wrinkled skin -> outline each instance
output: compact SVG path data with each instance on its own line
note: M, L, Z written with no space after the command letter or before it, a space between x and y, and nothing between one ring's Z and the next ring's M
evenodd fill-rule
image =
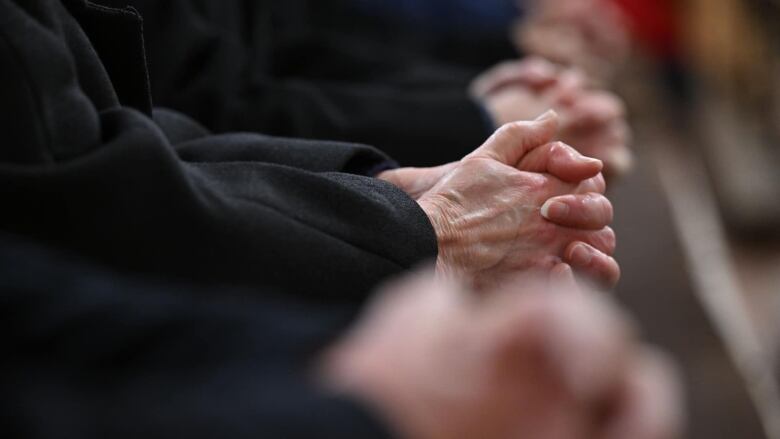
M584 157L565 144L551 141L557 129L557 116L552 112L536 121L510 124L500 129L477 150L459 162L437 168L393 170L379 176L398 186L415 198L430 219L436 233L439 245L437 271L444 276L456 276L467 280L477 289L489 289L526 270L548 271L562 261L568 262L580 273L608 286L613 286L619 280L619 267L611 256L615 249L615 234L607 226L612 220L612 206L603 195L605 184L600 172L602 165L600 161Z
M636 342L626 319L605 299L589 292L578 291L568 266L557 266L548 281L525 276L512 283L518 287L479 295L423 275L386 288L351 334L327 352L321 365L322 382L333 391L349 394L371 404L401 437L412 439L672 439L681 428L681 405L676 381L667 361Z
M499 124L503 124L519 120L528 120L552 107L560 116L558 138L574 147L584 155L602 160L605 165L605 173L608 177L623 175L631 169L633 160L629 145L631 138L631 131L627 122L625 106L620 98L607 91L593 88L591 80L579 70L561 67L538 57L530 57L523 60L502 63L474 80L471 87L471 95L484 103L489 112Z

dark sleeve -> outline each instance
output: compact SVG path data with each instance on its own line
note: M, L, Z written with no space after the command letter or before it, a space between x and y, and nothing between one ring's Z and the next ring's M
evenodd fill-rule
M368 410L354 400L325 393L309 378L314 337L354 311L307 305L276 296L266 289L256 289L251 295L223 290L207 291L184 285L160 284L124 277L3 237L0 241L0 336L4 349L0 379L2 413L0 427L5 437L68 438L285 438L388 438L384 425Z
M203 134L202 128L194 130L190 128L195 122L180 113L164 110L155 110L155 121L169 139L174 138L182 140L174 145L175 151L184 160L191 163L256 162L271 163L316 172L338 172L364 176L374 176L381 170L391 169L397 166L396 162L370 146L340 142L274 137L251 133L242 133L211 137Z
M36 0L33 8L48 5L59 13L40 21L10 0L0 0L0 35L6 43L0 64L19 74L12 81L0 83L2 93L13 98L0 102L0 127L11 134L2 150L9 152L0 165L0 195L4 201L0 227L72 249L111 266L139 272L177 276L191 281L215 284L270 285L291 294L310 295L324 299L359 300L379 282L437 255L436 236L426 215L412 199L390 184L371 178L342 172L353 166L385 163L386 157L370 148L341 145L319 150L312 143L285 157L283 145L273 150L274 140L250 136L195 137L181 152L189 156L183 161L160 129L141 113L119 107L98 111L82 91L73 70L74 56L60 41L79 37L57 35L68 17L56 1ZM18 156L31 156L36 160L12 160ZM210 155L209 150L224 152L222 156ZM55 151L78 151L64 156ZM43 72L61 72L50 77ZM61 95L71 100L56 100Z
M395 86L364 82L360 84L300 77L282 67L290 64L290 57L302 63L330 55L321 53L283 52L274 50L273 23L268 23L267 11L260 6L245 8L246 2L213 3L184 0L165 2L135 0L145 18L146 42L149 53L153 93L157 103L186 113L216 132L251 131L272 135L349 141L369 144L384 151L403 165L436 165L459 159L482 143L489 133L477 104L468 97L463 87L404 90ZM241 33L242 25L249 28Z
M363 145L326 141L317 141L274 137L257 134L232 134L224 137L224 142L203 141L211 135L205 128L185 115L171 110L158 108L153 111L154 121L174 147L179 156L186 161L196 163L250 161L272 163L318 172L331 172L335 170L344 173L373 177L383 171L399 167L396 162L373 148Z

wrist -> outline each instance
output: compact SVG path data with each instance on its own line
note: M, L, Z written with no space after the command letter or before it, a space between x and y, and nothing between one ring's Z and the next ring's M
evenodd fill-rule
M461 270L457 270L457 264L453 263L452 259L453 249L457 247L461 241L459 234L454 226L454 219L442 205L447 201L437 200L431 197L424 197L417 201L418 203L427 216L434 230L436 236L438 249L438 254L436 262L436 269L437 275L447 278L456 278L462 275Z
M375 178L388 182L398 187L400 187L397 180L397 169L388 169L390 170L385 170L375 175Z
M417 200L431 187L425 178L425 174L424 169L418 168L400 168L382 172L375 177L394 185L406 193L412 199Z

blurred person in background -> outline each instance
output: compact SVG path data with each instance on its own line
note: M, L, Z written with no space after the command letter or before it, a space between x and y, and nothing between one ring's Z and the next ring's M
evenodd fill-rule
M524 0L528 5L528 13L515 25L514 38L519 48L527 53L532 53L561 64L580 68L601 84L609 84L615 73L627 59L631 41L625 16L614 0Z
M263 287L250 290L211 289L123 275L2 234L0 240L0 324L4 346L0 429L5 437L153 438L172 437L204 438L311 437L441 439L473 438L672 439L679 433L682 422L678 387L667 361L637 341L625 316L605 299L577 288L569 268L561 264L549 280L525 276L508 289L475 293L425 273L381 288L363 313L354 303L313 304L294 301Z
M464 64L487 68L499 60L535 55L559 64L578 67L606 88L626 61L635 41L658 56L666 56L675 51L675 10L669 0L451 0L388 1L384 0L331 0L323 3L337 12L312 18L333 32L358 32L371 39L390 41L409 49L421 51L436 58L449 60L455 65ZM441 57L441 53L447 51L461 53L453 58ZM469 57L482 57L481 63L468 62ZM357 27L360 31L350 31L349 27Z
M598 80L608 80L626 59L630 47L629 22L625 10L643 9L635 15L644 17L652 7L642 7L649 2L629 0L436 0L398 1L376 0L330 0L352 14L361 14L359 18L350 18L346 11L340 19L345 23L339 24L333 19L324 18L332 28L347 27L348 22L367 18L373 26L377 26L392 39L411 46L423 41L422 48L432 55L460 63L480 65L470 60L479 55L483 67L487 67L498 59L534 54L563 65L576 66ZM393 27L412 36L390 36ZM485 53L491 54L492 58L488 58Z
M154 102L188 114L215 132L250 131L273 135L328 139L366 143L377 147L407 166L429 166L460 159L497 127L512 121L532 119L551 107L561 114L559 139L604 162L607 175L620 175L631 167L630 134L622 101L610 92L592 87L590 79L577 71L559 67L539 59L505 62L479 73L467 66L440 62L400 46L322 31L313 17L328 1L310 5L305 2L214 2L198 0L178 0L170 2L130 0L144 17ZM361 20L337 9L328 13L352 20ZM126 0L105 0L123 6Z

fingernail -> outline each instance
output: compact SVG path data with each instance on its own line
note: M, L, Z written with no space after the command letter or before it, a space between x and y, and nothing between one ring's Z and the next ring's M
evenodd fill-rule
M535 121L540 122L549 120L557 117L557 113L554 110L550 109L535 119Z
M598 166L603 168L603 164L602 160L582 155L581 156L581 160L586 163L593 164L598 164Z
M570 209L568 204L561 202L552 200L548 200L541 208L541 213L543 217L549 220L554 221L558 221L567 219L569 214Z
M594 158L579 154L579 157L577 157L578 162L583 165L591 166L599 170L599 172L603 171L604 167L603 161L599 159Z
M589 265L592 259L592 255L589 249L583 244L577 244L572 250L570 255L570 259L573 264L580 267L584 267Z

